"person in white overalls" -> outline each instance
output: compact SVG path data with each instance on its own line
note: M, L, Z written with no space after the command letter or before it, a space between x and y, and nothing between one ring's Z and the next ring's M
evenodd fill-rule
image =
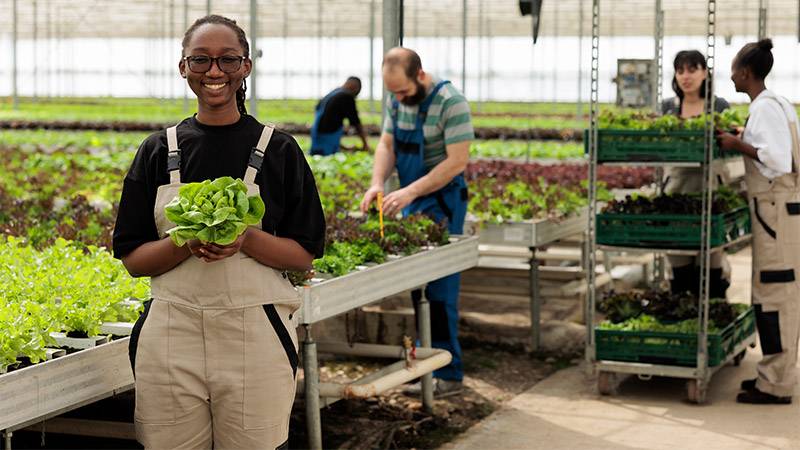
M797 370L798 334L800 330L800 285L798 281L800 266L800 147L797 113L792 104L766 88L764 80L773 66L772 43L769 38L755 43L749 43L740 50L732 64L732 79L738 92L746 93L750 98L749 116L742 138L726 133L720 133L718 138L721 148L743 153L746 171L745 177L750 205L753 238L752 299L756 312L756 321L763 357L757 368L757 379L742 381L742 392L737 397L737 402L756 404L790 404L797 382Z
M250 73L249 47L243 31L231 20L220 16L205 16L186 31L179 69L198 99L198 114L146 139L140 147L124 183L114 235L114 252L133 276L151 276L152 296L131 335L130 354L136 389L135 423L137 438L147 449L287 449L290 411L294 402L298 356L293 314L300 305L299 295L287 278L284 270L305 270L323 253L325 224L314 180L300 148L291 136L259 123L244 110L244 80ZM259 225L249 227L232 245L223 246L192 241L178 248L165 233L174 226L165 216L164 208L183 184L222 176L242 177L250 195L259 195L265 200L266 214Z

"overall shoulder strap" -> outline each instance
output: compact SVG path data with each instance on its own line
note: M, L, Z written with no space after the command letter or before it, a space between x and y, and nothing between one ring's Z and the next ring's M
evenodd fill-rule
M243 181L247 184L255 184L255 178L257 174L261 169L265 153L274 131L274 126L269 124L264 126L261 135L257 144L251 151L247 169Z
M426 116L430 106L436 96L439 92L445 85L451 82L448 80L442 80L437 83L434 87L430 94L426 97L420 105L419 109L419 113Z
M787 114L783 104L777 97L765 97L775 102L776 102L782 111L788 125L792 143L792 172L794 173L798 187L800 184L800 167L797 166L800 162L800 138L797 131L797 123L791 119L789 115ZM786 101L791 105L791 102Z
M168 148L167 163L167 167L170 177L170 184L176 184L181 182L180 175L180 171L181 155L179 147L178 149L177 132L177 125L175 125L166 129Z

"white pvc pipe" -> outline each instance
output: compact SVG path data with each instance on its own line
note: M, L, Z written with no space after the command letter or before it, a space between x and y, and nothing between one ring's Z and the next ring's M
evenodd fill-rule
M375 373L349 384L325 383L319 383L319 396L335 398L367 398L376 396L390 389L406 383L447 365L452 360L452 356L447 350L426 348L416 348L417 359L412 360L411 367L407 367L404 360L396 362ZM368 344L357 344L351 345L344 343L317 343L319 352L378 357L398 357L403 358L403 347ZM297 394L304 393L304 382L298 382ZM374 378L381 373L386 374Z

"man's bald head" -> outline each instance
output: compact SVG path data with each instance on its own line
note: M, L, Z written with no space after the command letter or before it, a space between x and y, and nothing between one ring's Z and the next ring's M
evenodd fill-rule
M384 57L383 62L383 72L390 71L401 69L408 79L416 79L419 73L422 69L421 60L418 54L414 51L410 49L402 47L396 47L389 50Z

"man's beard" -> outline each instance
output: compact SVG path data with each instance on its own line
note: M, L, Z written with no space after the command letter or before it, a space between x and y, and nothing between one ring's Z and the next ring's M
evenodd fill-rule
M425 86L415 79L414 83L417 89L416 93L412 96L405 97L401 102L405 105L410 106L414 106L420 104L426 97L426 91Z

